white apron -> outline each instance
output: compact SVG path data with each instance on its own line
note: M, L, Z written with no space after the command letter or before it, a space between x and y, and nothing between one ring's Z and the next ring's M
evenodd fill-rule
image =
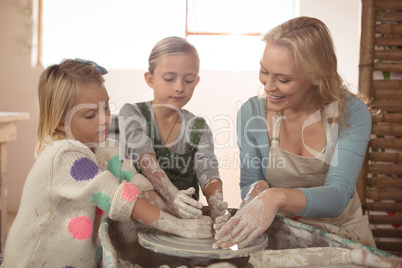
M276 116L268 162L271 163L266 173L266 180L270 187L283 188L307 188L320 186L324 185L326 176L329 169L330 160L334 151L335 145L331 137L330 124L324 124L326 127L325 131L327 139L327 147L314 158L309 158L296 155L283 150L278 147L280 124L282 115L279 111ZM340 236L372 247L376 247L367 216L362 214L361 204L357 192L355 192L348 205L340 216L333 218L309 218L299 217L282 212L279 212L279 214L317 228Z

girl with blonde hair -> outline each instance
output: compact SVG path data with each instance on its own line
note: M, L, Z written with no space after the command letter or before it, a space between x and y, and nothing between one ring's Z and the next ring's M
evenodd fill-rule
M166 213L149 204L143 197L143 193L153 188L146 179L135 171L127 161L120 161L118 142L107 139L110 120L109 97L105 87L103 75L107 73L106 69L91 61L76 59L49 66L41 75L38 90L40 109L38 135L42 150L26 180L18 213L8 235L5 247L3 267L99 267L102 256L102 249L98 235L98 229L105 214L112 220L127 222L137 220L161 230L190 238L204 238L212 236L212 221L206 217L197 219L183 220Z
M270 226L277 213L342 237L375 247L367 216L363 215L359 198L355 188L365 155L371 132L371 114L366 104L348 91L337 71L337 60L333 43L329 30L323 22L317 19L308 17L298 17L285 22L268 32L263 39L266 45L261 61L259 78L264 88L265 94L261 97L252 97L242 106L238 114L238 144L240 149L241 167L240 185L243 202L237 214L216 233L217 247L227 248L235 244L243 247L249 244Z
M197 49L185 39L178 37L167 37L158 42L150 52L148 72L144 74L146 83L153 89L154 97L152 101L124 105L120 111L120 117L119 124L126 151L126 157L134 161L140 170L152 183L156 190L153 194L153 198L160 208L180 217L187 218L197 218L201 213L202 204L199 200L199 187L205 196L208 203L212 219L218 223L217 227L229 218L230 214L227 210L228 203L223 201L222 182L219 175L217 159L214 153L213 137L210 129L203 118L196 116L183 108L191 99L194 91L200 79L199 74L199 59Z

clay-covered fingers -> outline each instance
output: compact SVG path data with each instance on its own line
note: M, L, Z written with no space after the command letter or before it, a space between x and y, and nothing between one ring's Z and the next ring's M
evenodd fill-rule
M191 187L185 190L182 190L180 191L190 197L195 193L195 188L193 187Z
M241 232L248 224L248 223L242 220L239 220L237 224L223 235L219 232L215 235L215 239L219 241L227 241L232 240L238 236L239 236Z
M259 229L255 229L257 230L253 230L251 233L247 233L247 235L241 238L239 236L239 241L237 243L239 248L243 248L249 245L250 244L260 235L261 231Z
M231 214L227 209L223 215L216 218L215 221L214 225L213 225L215 232L219 231L226 222L228 222L231 217Z
M181 218L191 219L195 219L201 216L202 214L201 208L203 207L202 203L195 200L187 195L189 193L189 189L188 189L184 191L179 191L174 198L172 206L174 207L175 211L179 214Z
M211 218L216 221L217 218L224 215L227 211L228 203L226 202L216 202L215 204L211 204L210 206L211 210Z
M178 195L183 201L184 202L189 205L196 208L201 209L203 208L203 204L200 202L192 198L192 197L195 192L195 191L194 187L191 187L186 190L183 190L179 191Z
M237 217L233 217L215 234L215 239L218 241L212 246L215 248L221 248L219 247L227 248L237 243L232 243L232 239L247 225L247 222L241 220L241 218Z

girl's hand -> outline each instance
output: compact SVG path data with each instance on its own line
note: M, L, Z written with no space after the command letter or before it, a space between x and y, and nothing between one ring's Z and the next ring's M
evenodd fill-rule
M215 178L210 180L204 187L203 191L208 203L211 217L215 224L214 226L215 230L219 230L222 225L229 219L231 215L227 209L228 203L223 201L222 183L220 179Z
M195 193L195 189L192 187L188 188L190 189L185 190L177 191L173 196L170 201L170 203L177 214L180 217L184 219L195 219L199 218L202 214L201 210L203 206L201 202L194 200L191 196Z
M215 220L219 217L223 216L228 213L230 216L230 212L226 209L228 208L228 204L229 203L220 201L215 203L210 202L211 217L213 221L217 221Z
M278 210L278 206L274 204L275 202L267 198L268 192L267 191L263 191L254 199L240 210L216 233L215 238L218 241L212 246L215 248L229 248L234 245L237 244L239 248L245 247L251 243L272 224L273 221Z
M228 204L228 203L222 201L222 194L215 196L210 196L208 202L210 210L212 220L215 221L216 221L217 218L222 216L226 214L227 211L230 214L227 210Z
M231 217L231 214L227 209L223 215L216 218L215 221L214 226L213 224L214 230L215 232L219 231L226 222L228 222Z
M212 222L211 218L206 216L202 216L197 219L180 219L176 217L162 211L161 210L159 219L151 224L154 228L167 232L175 234L182 237L189 238L197 238L195 239L204 238L208 238L213 236L212 229Z
M215 224L213 225L215 232L219 230L230 218L231 217L231 213L227 210L228 204L227 202L223 202L222 199L222 193L213 196L209 196L208 202L210 209L211 217Z

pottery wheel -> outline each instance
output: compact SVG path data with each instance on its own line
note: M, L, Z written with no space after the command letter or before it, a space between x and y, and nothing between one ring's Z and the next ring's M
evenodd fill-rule
M138 241L143 247L155 252L167 255L188 258L228 259L248 256L252 253L266 248L268 244L268 236L264 233L257 237L255 241L246 247L237 250L225 249L213 249L212 244L216 241L214 238L200 239L193 239L185 238L158 230L151 227L147 227L140 230L138 234Z

